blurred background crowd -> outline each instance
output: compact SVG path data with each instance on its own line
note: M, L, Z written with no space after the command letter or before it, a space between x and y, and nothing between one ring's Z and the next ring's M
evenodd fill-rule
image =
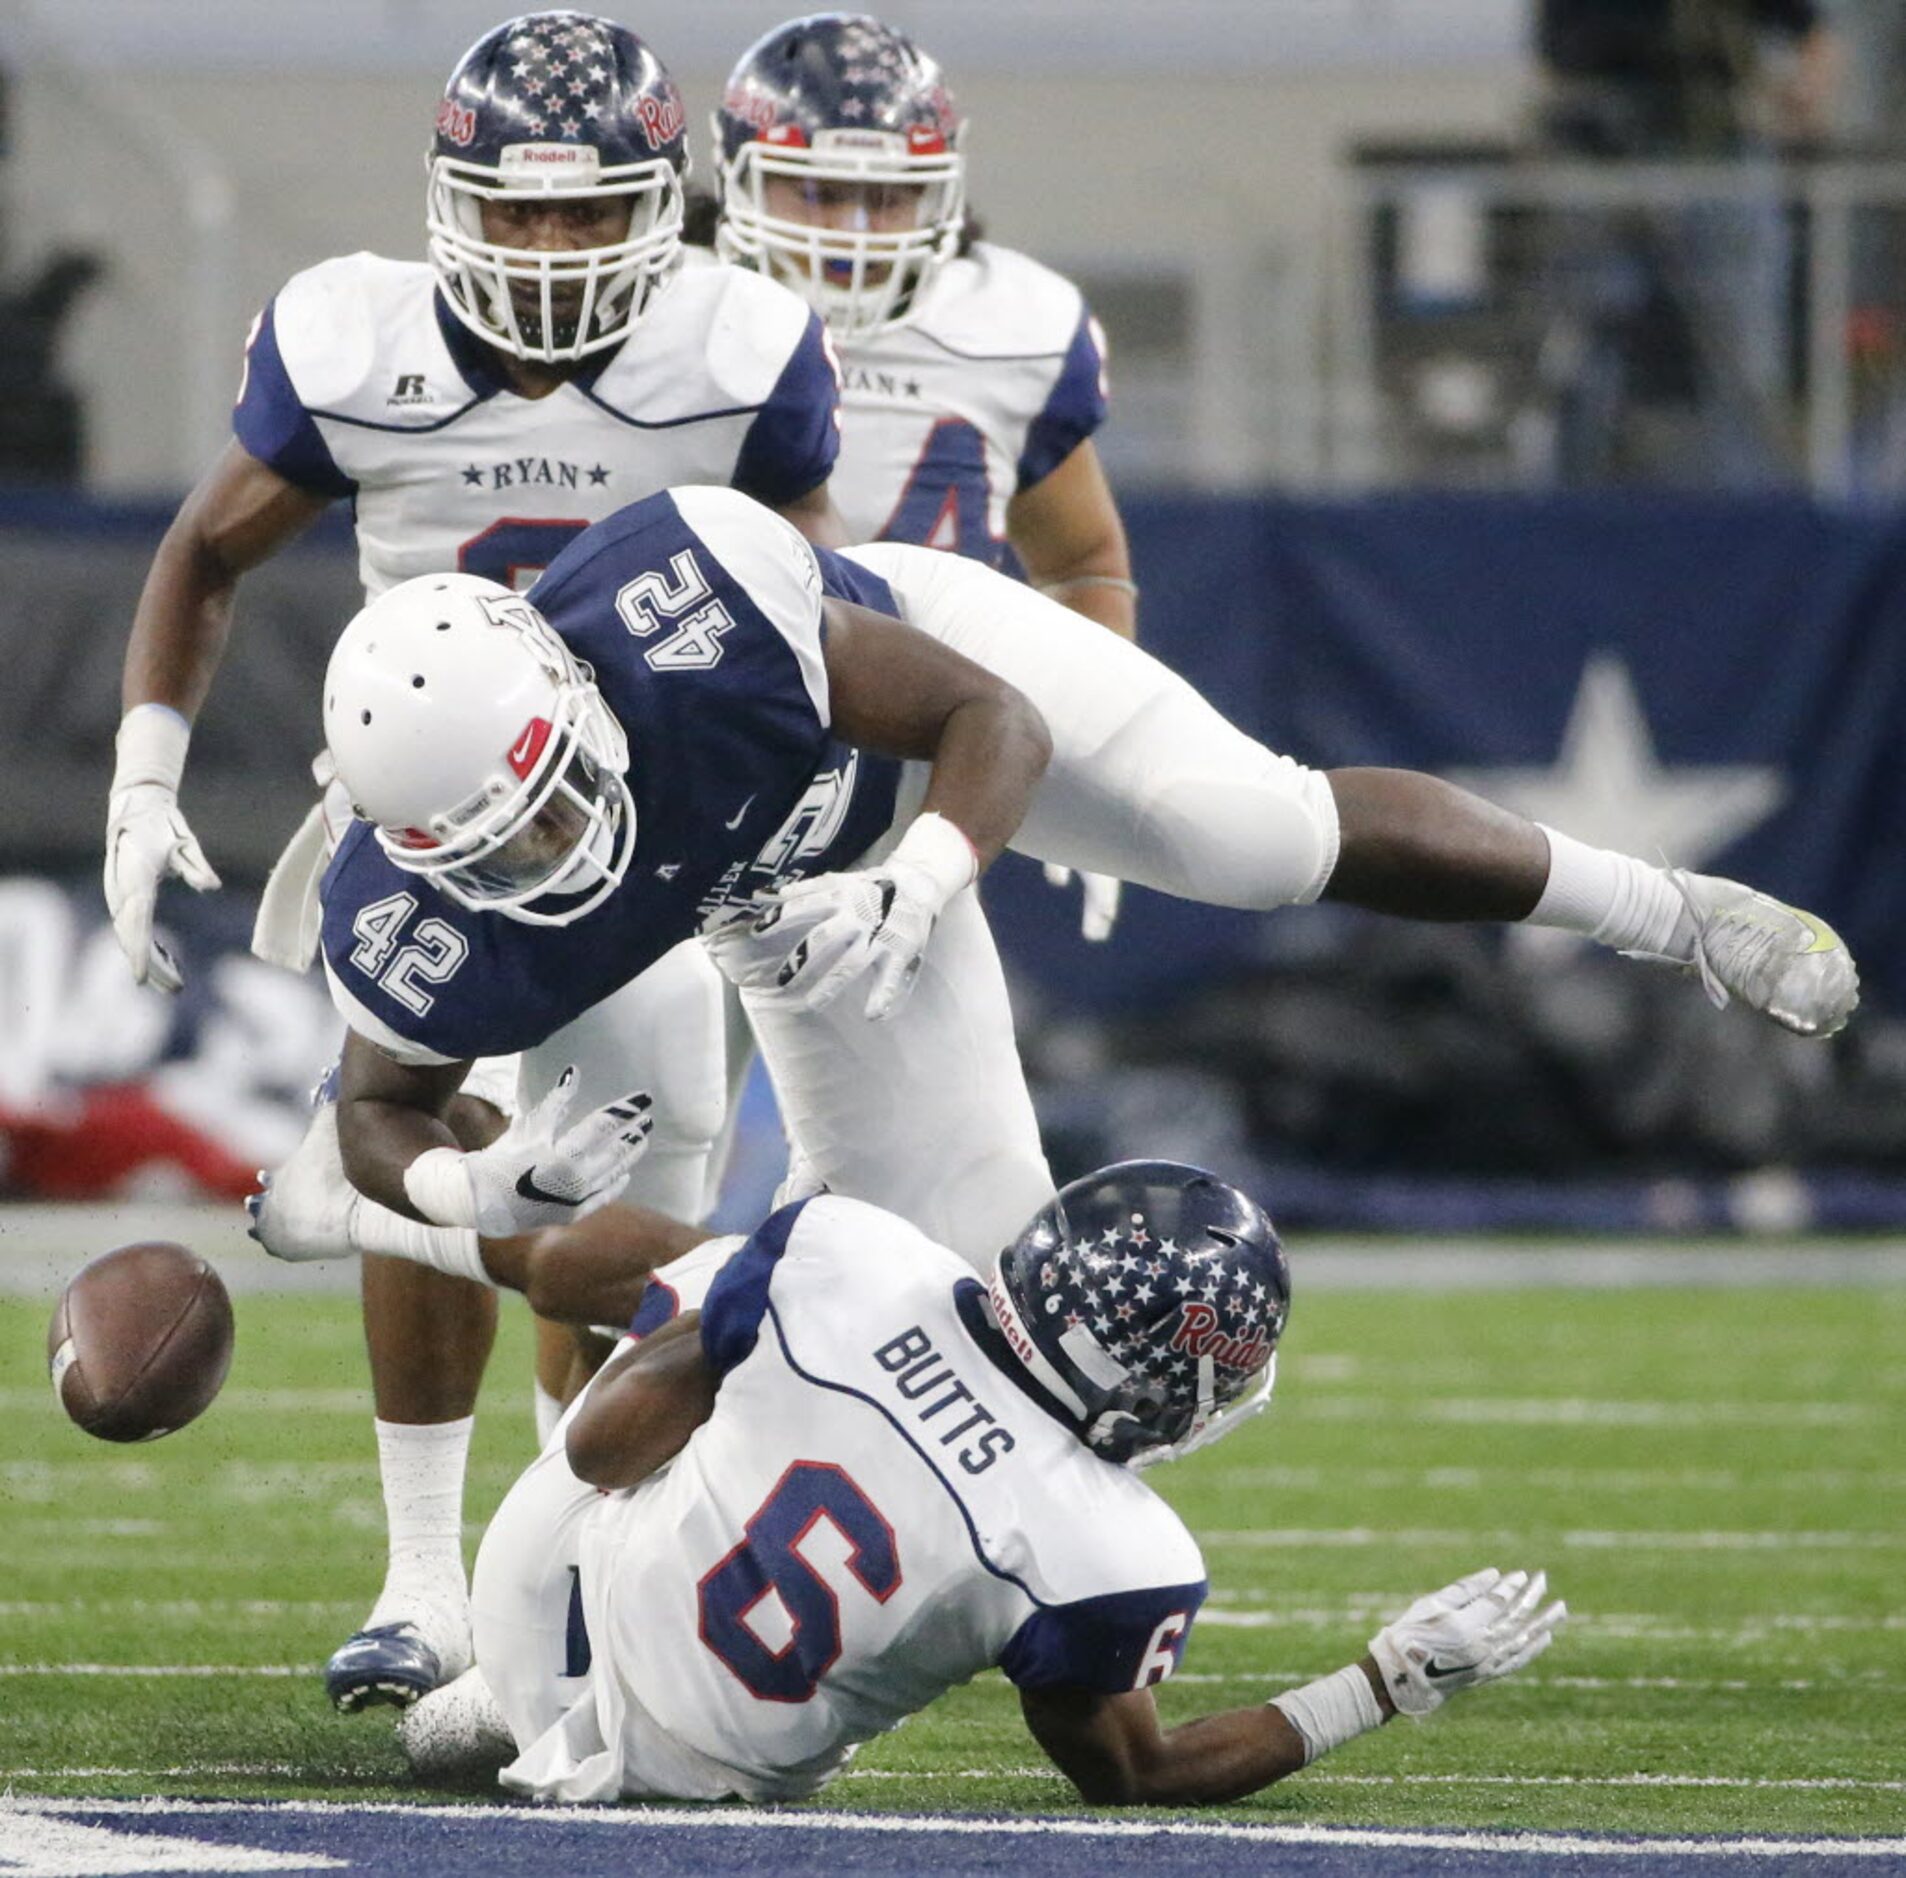
M1076 279L1110 335L1112 418L1097 442L1130 530L1143 640L1249 728L1311 763L1430 767L1591 840L1760 883L1835 917L1863 962L1868 1006L1835 1046L1801 1045L1586 952L1331 915L1220 916L1133 891L1112 941L1089 948L1035 869L1006 866L989 887L1058 1172L1141 1151L1207 1162L1274 1195L1286 1221L1358 1226L1779 1230L1906 1221L1906 971L1897 959L1906 756L1906 0L1031 0L914 0L885 10L942 61L970 122L970 194L990 233ZM12 1L0 5L0 729L0 1195L237 1192L298 1137L304 1093L337 1042L325 994L245 954L255 888L307 801L323 657L358 596L345 516L245 581L231 660L196 735L185 805L229 891L163 902L190 975L181 1000L133 987L102 918L97 871L126 628L152 549L176 502L222 442L250 318L297 268L354 249L422 256L423 150L444 72L506 9L477 0ZM786 8L753 0L659 0L614 14L650 40L685 90L695 151L728 63ZM756 1090L731 1203L744 1212L771 1183L775 1138Z

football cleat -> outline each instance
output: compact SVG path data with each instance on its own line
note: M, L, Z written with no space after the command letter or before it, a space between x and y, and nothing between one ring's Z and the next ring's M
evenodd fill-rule
M483 1777L492 1778L517 1752L510 1730L480 1668L474 1666L457 1679L427 1693L405 1709L397 1721L397 1739L416 1777L425 1782L448 1783Z
M351 1224L361 1197L346 1177L339 1148L337 1111L334 1101L323 1101L314 1111L304 1137L288 1159L276 1171L259 1173L260 1191L247 1198L248 1234L276 1258L296 1262L347 1257L357 1251Z
M1858 973L1848 947L1826 922L1735 881L1669 868L1669 877L1685 902L1695 927L1693 967L1717 1009L1736 999L1797 1035L1824 1038L1839 1032L1858 1003Z
M354 1634L330 1656L323 1673L327 1696L340 1712L350 1714L379 1704L406 1707L460 1675L468 1663L467 1623L461 1645L440 1639L434 1643L415 1622L399 1621L369 1625Z

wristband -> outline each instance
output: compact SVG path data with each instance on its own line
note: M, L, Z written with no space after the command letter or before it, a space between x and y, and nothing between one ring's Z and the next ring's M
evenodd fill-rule
M492 1289L496 1287L483 1262L476 1232L470 1228L423 1224L362 1196L352 1211L350 1237L353 1249L365 1253L403 1258L454 1276L471 1279Z
M134 707L123 716L115 738L116 762L112 786L112 794L142 784L158 784L176 795L181 781L191 729L183 715L168 705L148 702Z
M976 880L979 870L977 852L970 838L955 823L934 811L917 816L889 857L889 862L908 865L925 875L934 888L936 911Z
M433 1225L474 1229L477 1223L474 1189L465 1165L466 1155L454 1149L443 1147L428 1150L407 1164L403 1177L404 1191L417 1211Z
M1269 1704L1285 1716L1305 1744L1305 1766L1344 1743L1380 1726L1385 1719L1372 1686L1360 1664L1353 1664L1330 1675L1281 1694Z
M1129 578L1106 574L1088 573L1065 578L1039 585L1036 590L1043 595L1054 597L1087 586L1104 587L1136 598L1140 591L1137 583Z

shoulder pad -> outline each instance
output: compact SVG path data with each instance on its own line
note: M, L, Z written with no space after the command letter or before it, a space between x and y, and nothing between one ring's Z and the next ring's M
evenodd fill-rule
M949 263L932 287L917 322L922 333L961 354L988 357L1066 354L1085 306L1081 292L1069 279L1023 253L981 242L970 253Z
M328 260L291 277L275 299L274 321L279 353L302 405L312 411L348 411L359 393L371 385L383 391L381 367L417 333L438 350L433 307L434 276L428 266L361 252Z

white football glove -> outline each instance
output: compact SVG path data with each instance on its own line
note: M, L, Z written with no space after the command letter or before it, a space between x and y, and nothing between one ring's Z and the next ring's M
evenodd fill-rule
M1110 937L1118 916L1122 883L1118 877L1080 870L1079 877L1083 889L1081 931L1085 940L1092 943L1102 942ZM1047 885L1062 890L1070 883L1075 870L1063 864L1045 863L1044 874Z
M653 1124L651 1096L637 1090L603 1105L565 1129L564 1120L575 1091L574 1066L565 1070L549 1093L487 1148L465 1154L446 1148L430 1150L410 1163L403 1178L407 1194L422 1215L434 1224L473 1227L484 1237L506 1237L583 1218L617 1196L646 1145Z
M816 1011L826 1008L859 978L869 980L864 1014L872 1021L887 1018L901 1007L918 977L935 921L949 900L974 880L978 864L970 841L955 825L932 812L918 817L886 861L864 870L822 875L784 887L751 925L754 937L780 932L792 939L769 974L764 964L753 965L745 982L776 991L798 1010Z
M104 869L104 892L116 937L131 965L135 980L174 993L182 987L182 975L173 957L152 931L160 882L174 874L201 893L221 886L177 804L177 794L190 733L183 717L166 706L141 704L125 715L116 738L117 760L110 798Z
M1484 1568L1418 1600L1372 1639L1368 1647L1398 1712L1418 1718L1431 1713L1453 1693L1513 1674L1545 1650L1568 1613L1560 1599L1540 1609L1547 1592L1546 1572L1515 1571L1505 1577L1494 1568Z

